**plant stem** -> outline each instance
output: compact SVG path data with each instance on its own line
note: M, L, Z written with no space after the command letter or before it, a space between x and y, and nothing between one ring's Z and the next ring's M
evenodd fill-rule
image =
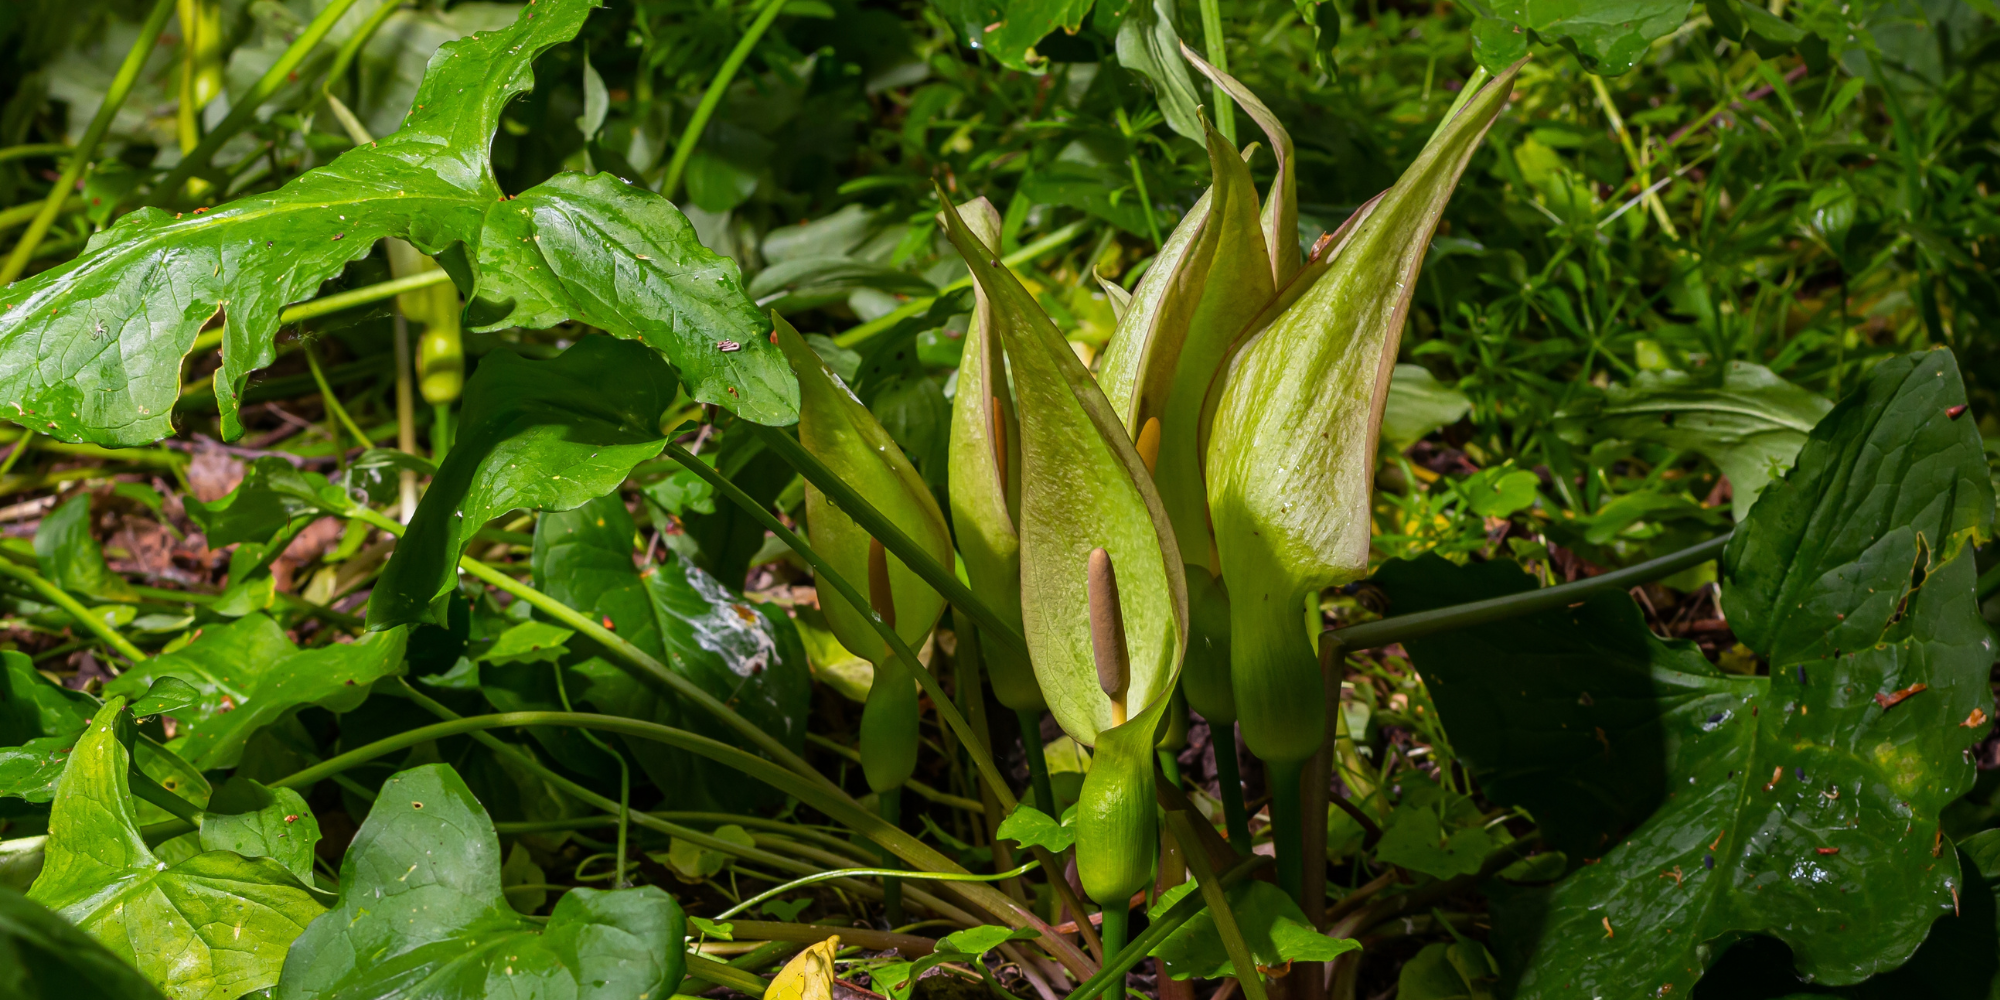
M1252 953L1227 899L1225 881L1218 879L1187 810L1176 809L1167 811L1167 823L1197 884L1197 890L1211 913L1216 932L1236 968L1238 981L1247 1000L1265 1000L1266 993Z
M1058 807L1054 798L1048 765L1039 727L1040 713L1032 711L1015 711L1024 752L1030 772L1031 787L1036 808L1053 817L1058 815Z
M754 997L763 998L770 983L755 975L695 953L688 953L685 958L688 978L704 980Z
M331 0L301 31L261 78L232 107L224 119L153 188L146 199L152 204L163 204L178 198L187 180L207 164L226 142L253 122L260 107L279 90L356 0Z
M1124 948L1127 941L1129 912L1124 901L1119 901L1112 904L1102 906L1100 910L1101 922L1100 932L1105 954L1115 955Z
M394 386L398 432L398 448L406 454L417 456L414 422L414 377L407 320L399 304L392 303L393 343L395 366ZM399 492L400 520L406 524L413 518L418 502L417 480L414 470L404 469L399 472Z
M682 134L659 190L661 195L670 200L675 199L684 171L701 135L738 71L762 36L782 10L787 0L763 0L763 7L716 73Z
M991 757L930 671L923 666L907 643L871 609L864 617L919 682L941 719L954 731L1005 811L1013 809L1017 801ZM865 596L821 558L805 541L739 487L677 444L669 444L665 452L750 514L806 561L815 572L815 579L830 585L857 609L872 608ZM832 491L827 491L844 510L872 534L878 527L893 534L911 553L921 551L850 487L784 434L769 434L763 439L790 445L790 453L780 446L779 452L810 478L821 473L852 499L852 503ZM888 539L878 535L885 547L923 575L917 563ZM965 587L954 578L947 577L958 591L965 594ZM771 430L752 423L751 427L760 431ZM937 563L921 556L935 570Z
M147 655L61 588L34 571L5 560L0 560L0 574L23 582L67 613L79 624L102 640L134 664L147 660Z
M1203 45L1209 63L1221 72L1228 73L1228 63L1219 0L1200 0L1199 6L1204 38ZM1221 84L1211 81L1214 106L1214 119L1217 130L1228 142L1232 148L1236 148L1237 140L1233 103Z
M1225 826L1231 846L1240 854L1250 854L1251 843L1239 764L1235 722L1211 726L1211 744L1225 820Z
M948 568L940 564L854 488L789 435L777 429L755 424L748 425L762 442L835 503L867 532L956 608L964 610L980 628L994 635L1018 653L1027 654L1025 639L1017 629L1008 626ZM694 462L697 473L715 474L707 466ZM745 500L755 506L754 513L770 516L746 496ZM678 446L669 446L671 454ZM788 530L778 535L784 539ZM868 607L865 602L855 607Z
M1304 762L1267 760L1265 766L1271 797L1271 827L1278 885L1297 901L1301 899L1305 862L1302 853L1303 842L1300 781Z
M1147 929L1114 955L1109 956L1101 969L1067 996L1064 1000L1090 1000L1109 989L1122 985L1126 974L1168 937L1205 908L1204 901L1199 893L1190 893L1149 925ZM1233 886L1270 859L1252 854L1214 880L1221 889Z
M898 878L883 876L882 881L884 896L884 915L889 927L899 927L904 923L902 903L901 882ZM900 828L901 802L901 788L892 788L878 794L880 816L889 825ZM886 863L894 860L894 855L884 847L883 854Z
M855 877L881 877L887 883L905 877L922 880L978 882L998 881L1022 875L1036 867L1038 862L1030 862L1012 870L988 875L924 873L910 873L904 870L889 868L852 868L818 873L780 885L734 905L711 919L717 922L725 921L759 903L799 888L836 878ZM898 924L897 920L892 919L891 924Z
M0 287L13 282L23 271L64 205L75 193L75 188L120 109L128 97L175 6L176 0L157 0L112 81L97 112L48 195L0 270Z
M356 441L358 447L365 449L371 446L372 442L366 432L361 429L338 399L328 383L312 346L308 342L303 349L312 376L319 389L326 408Z
M1334 641L1345 650L1378 648L1442 632L1481 625L1573 604L1603 590L1621 590L1665 577L1719 557L1733 534L1726 534L1666 556L1571 583L1330 630L1321 634L1320 642Z
M25 431L9 452L4 460L0 460L0 478L12 472L18 462L25 453L36 436L34 431Z

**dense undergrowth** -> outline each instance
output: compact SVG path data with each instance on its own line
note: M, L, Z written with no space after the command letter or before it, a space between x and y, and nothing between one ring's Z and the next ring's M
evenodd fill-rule
M2000 754L1989 739L1992 473L2000 395L1994 170L2000 102L2000 13L1984 2L1592 3L1575 19L1516 3L860 4L845 0L379 3L375 0L23 0L1 11L0 289L0 643L0 994L207 997L818 995L1222 998L1991 995L2000 981ZM1306 556L1243 556L1275 523L1256 480L1330 456L1324 490L1289 496L1361 540L1349 567L1328 530ZM1173 391L1134 339L1173 326L1220 329L1214 351L1273 378ZM1322 674L1246 639L1247 593L1307 578ZM1251 317L1316 349L1356 331L1361 374L1234 336ZM1251 487L1173 475L1174 450L1251 469ZM1256 656L1304 670L1305 687L1241 680ZM1211 211L1214 269L1174 253ZM1297 403L1321 375L1351 405Z

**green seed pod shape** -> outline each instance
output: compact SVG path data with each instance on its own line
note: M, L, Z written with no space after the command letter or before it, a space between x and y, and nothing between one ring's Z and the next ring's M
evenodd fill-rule
M1168 696L1175 684L1185 641L1186 598L1180 553L1152 482L1126 431L1066 341L1017 280L998 264L998 254L970 231L954 206L943 197L945 230L992 304L992 331L999 335L1008 360L1021 426L1020 558L1024 632L1037 680L1059 725L1080 744L1095 745L1100 731L1115 725L1113 701L1100 687L1094 659L1086 580L1091 551L1102 547L1116 564L1130 665L1126 702L1135 714Z
M964 339L950 432L949 493L952 515L969 585L999 616L1019 631L1022 627L1018 516L1020 496L1020 435L999 341L992 331L993 306L983 290L975 289L975 308ZM1017 711L1040 711L1046 702L1026 655L981 633L981 648L995 694L1004 706ZM984 245L998 244L1002 218L989 202L980 197L960 209L968 227Z
M898 656L889 656L876 664L873 682L866 698L858 733L862 768L871 791L879 793L902 787L914 773L920 744L920 702L916 680Z
M1318 624L1306 603L1324 587L1357 579L1366 572L1370 541L1369 504L1377 440L1386 391L1419 268L1446 201L1488 125L1505 105L1517 67L1488 84L1434 138L1400 180L1337 239L1326 259L1305 269L1292 283L1310 282L1280 314L1250 337L1232 360L1216 402L1206 458L1210 504L1224 579L1230 584L1232 686L1245 740L1266 761L1301 762L1321 745L1326 730L1322 682L1312 639Z
M1132 894L1152 883L1157 841L1155 777L1155 742L1170 700L1162 697L1141 714L1116 727L1101 731L1077 806L1075 851L1078 874L1085 893L1103 906L1123 906Z

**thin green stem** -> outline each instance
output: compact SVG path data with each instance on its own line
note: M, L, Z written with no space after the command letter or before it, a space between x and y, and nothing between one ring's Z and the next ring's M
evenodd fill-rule
M629 885L626 878L628 855L628 833L630 822L630 803L631 781L629 764L623 755L616 752L595 734L586 730L581 733L586 739L617 762L621 771L620 792L617 814L615 887L623 888ZM567 693L564 671L560 664L551 664L560 701L565 712L575 712Z
M1005 812L1018 803L990 754L932 674L898 633L871 610L864 615L876 632L914 674L942 720L953 730ZM815 579L831 586L857 609L872 608L866 597L819 556L811 546L739 487L677 444L668 444L667 454L708 482L771 531L815 570ZM938 586L905 551L917 554L933 569L939 568L892 524L821 463L784 434L763 434L763 440L778 446L779 453L817 485L821 485L814 476L822 476L853 501L828 490L840 507L934 587ZM955 578L945 577L957 591L970 599L970 593ZM991 615L981 603L968 610L976 619L981 612ZM874 532L878 529L895 535L897 542ZM771 430L752 424L759 431Z
M1267 760L1265 766L1271 799L1271 827L1278 885L1297 901L1301 898L1304 876L1303 835L1300 781L1304 762Z
M355 439L358 446L365 449L371 446L372 441L368 434L360 428L339 400L326 379L312 345L308 342L303 349L310 371L319 390L326 408Z
M0 575L11 577L24 583L68 614L79 624L102 640L132 663L144 662L147 656L100 617L92 613L68 593L34 571L5 560L0 560Z
M1228 60L1219 0L1200 0L1199 7L1203 30L1203 43L1209 63L1221 72L1228 73ZM1232 148L1236 148L1237 138L1233 103L1221 83L1212 82L1212 98L1214 102L1214 120L1217 128ZM1321 16L1338 16L1336 12L1322 11Z
M279 325L288 325L372 303L450 280L447 272L436 270L386 281L300 303L282 310L279 316ZM221 347L225 334L222 329L199 335L189 348L190 356Z
M1600 591L1621 590L1668 576L1719 557L1733 534L1726 534L1675 553L1622 569L1566 584L1330 630L1321 634L1320 642L1334 641L1346 650L1378 648L1442 632L1476 626L1574 604Z
M1211 743L1225 819L1225 826L1231 846L1240 854L1249 854L1251 847L1247 811L1244 800L1234 723L1211 725Z
M1126 945L1128 933L1129 911L1122 901L1101 907L1101 938L1104 950L1107 955L1115 955Z
M671 200L675 199L686 167L703 131L725 95L731 82L760 39L784 8L786 0L763 0L763 7L716 73L684 130L670 162L660 190L661 195Z
M956 608L965 611L981 629L988 631L1019 653L1027 654L1025 639L1018 630L1003 623L999 616L964 584L949 567L943 566L843 479L789 435L777 429L755 424L746 424L764 444L829 498L867 532ZM706 465L695 462L701 469L713 474ZM757 505L764 518L773 519ZM684 465L695 460L690 454ZM865 601L856 607L869 607Z
M852 328L834 337L835 342L842 347L855 348L905 320L928 310L938 297L922 297L913 299L884 316ZM1014 267L1031 262L1052 251L1067 245L1087 228L1084 221L1069 224L1001 258L1002 265ZM971 287L974 282L968 277L956 280L940 288L940 295Z
M0 266L0 287L9 284L19 277L66 202L74 196L76 186L122 106L126 101L176 4L176 0L157 0L115 75L97 111L53 187L4 264Z
M2 462L0 460L0 478L3 478L12 471L29 448L36 436L35 432L26 430Z
M321 96L331 97L331 90L352 64L363 48L390 16L403 6L404 0L382 0L379 6L372 12L359 28L340 45L320 87ZM357 144L368 139L358 139Z
M900 879L885 875L882 879L884 894L884 917L890 927L897 927L904 923ZM879 811L883 820L891 826L900 827L901 803L901 788L892 788L878 794ZM893 856L884 849L884 861L894 861Z
M1113 955L1109 956L1101 969L1067 996L1066 1000L1089 1000L1124 983L1126 974L1143 960L1169 936L1206 908L1203 897L1198 893L1190 893L1149 924L1146 930ZM1248 856L1214 881L1223 890L1236 884L1270 859L1257 855ZM1260 995L1250 1000L1264 1000Z
M1198 892L1212 915L1215 929L1238 973L1238 979L1246 1000L1266 1000L1266 993L1253 956L1226 896L1226 881L1218 879L1187 810L1174 809L1166 813L1169 828L1196 883Z
M890 881L903 878L918 880L958 882L993 882L1020 876L1037 867L1040 862L1029 862L1012 870L995 874L962 874L915 872L892 868L850 868L818 873L783 884L740 902L710 919L718 922L725 921L765 901L803 887L837 878L850 877L875 877Z
M281 88L357 0L331 0L305 27L267 71L240 100L234 101L228 114L153 188L148 196L149 204L163 204L178 198L187 181L206 166L216 153L232 138L255 121L258 110Z
M26 204L14 206L0 211L0 231L26 224L42 211L43 202L31 202ZM83 206L81 195L72 195L61 206L57 214L80 210Z
M694 953L688 953L686 959L688 976L709 982L759 998L764 997L769 985L767 981L751 973Z
M23 144L0 149L0 162L37 156L53 156L71 151L72 147L59 143L40 143L38 144Z
M540 591L484 563L465 556L459 566L468 574L530 604L569 628L579 631L611 651L637 678L695 704L746 739L769 758L800 777L833 791L836 786L767 732L742 717L695 683L671 670L626 639L603 627L600 623ZM400 538L406 528L401 524L369 508L357 508L352 516Z
M1118 124L1132 150L1127 156L1135 188L1140 199L1149 232L1155 246L1161 246L1163 242L1154 210L1139 161L1136 134L1124 109L1120 108L1117 112Z
M1040 734L1040 712L1016 710L1015 714L1020 731L1024 754L1029 768L1031 787L1036 808L1053 817L1057 814L1058 808L1054 797L1045 750Z

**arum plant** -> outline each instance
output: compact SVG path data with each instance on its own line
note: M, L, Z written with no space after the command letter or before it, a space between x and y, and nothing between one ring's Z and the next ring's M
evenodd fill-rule
M869 609L858 608L835 590L821 591L820 602L830 628L843 645L873 663L874 672L860 727L860 759L869 788L879 796L881 815L892 824L899 822L901 790L916 769L920 713L917 682L901 657L877 636L865 613L871 609L912 648L920 648L943 610L945 600L815 486L805 490L810 544L847 580L866 580ZM798 430L801 445L845 480L863 491L935 559L948 564L953 559L951 539L939 507L912 464L870 411L841 383L795 329L774 313L775 337L798 380L801 400ZM888 889L892 924L901 922L894 889Z
M1097 750L1082 790L1077 819L1076 863L1084 891L1103 907L1103 939L1107 957L1123 947L1128 899L1150 881L1156 837L1153 798L1153 747L1177 678L1186 641L1187 598L1178 546L1145 462L1097 384L1020 282L998 264L998 253L971 230L958 210L942 198L945 233L967 262L990 307L988 335L997 336L1012 377L1020 429L1019 553L1022 622L1034 675L1053 715L1069 736Z
M1246 742L1269 767L1280 883L1298 897L1303 881L1300 769L1326 742L1324 683L1312 638L1318 634L1320 590L1365 576L1370 542L1369 498L1380 424L1401 331L1423 257L1445 204L1478 143L1507 100L1518 65L1482 88L1445 124L1395 185L1347 222L1245 330L1214 391L1204 473L1222 578L1232 583L1229 630L1231 686Z
M994 305L984 289L975 285L975 306L965 337L953 407L949 453L949 500L965 571L972 587L1016 632L1021 629L1021 567L1019 527L1021 451L1019 426L1000 346L993 329ZM1053 814L1056 810L1038 724L1046 702L1025 651L982 635L979 648L997 699L1017 716L1037 807ZM964 206L960 214L975 237L987 246L999 245L1002 219L991 203L981 197Z

